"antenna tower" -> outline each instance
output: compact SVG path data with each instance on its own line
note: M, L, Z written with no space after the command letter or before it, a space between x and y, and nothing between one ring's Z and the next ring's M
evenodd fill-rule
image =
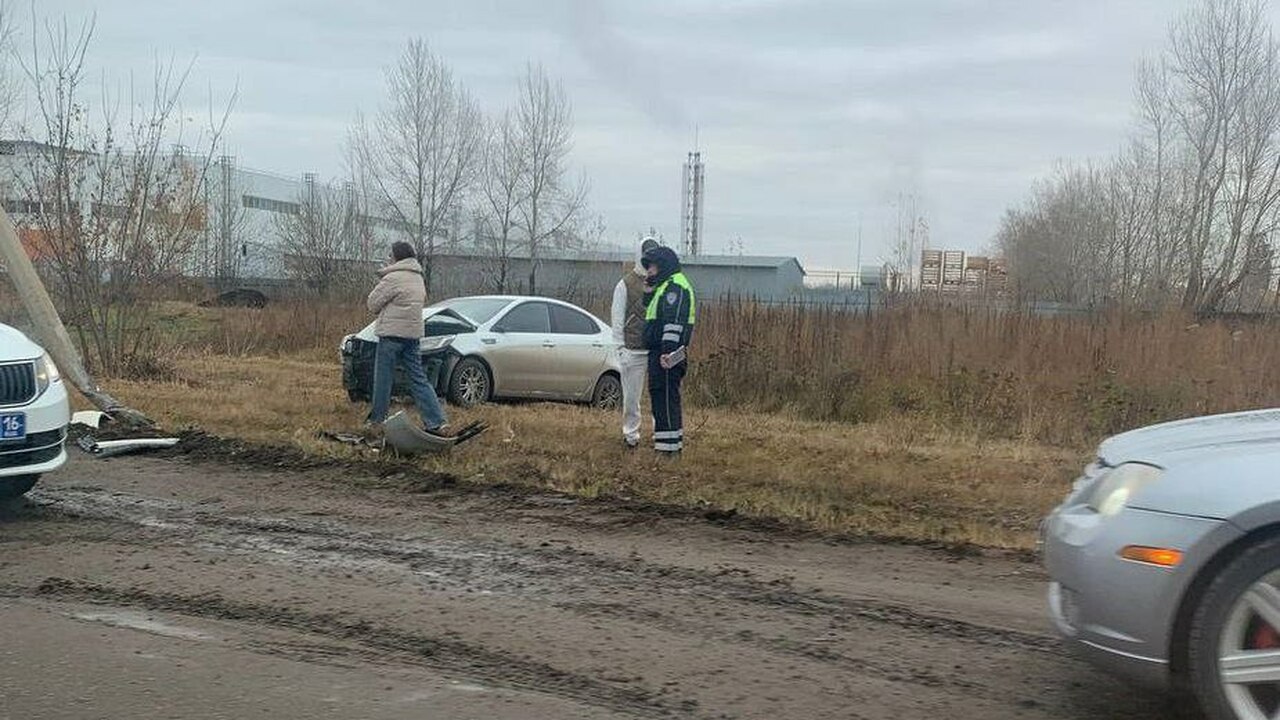
M702 247L704 199L704 187L705 181L704 166L695 138L695 150L689 153L683 166L682 179L681 237L682 253L687 256L699 256Z

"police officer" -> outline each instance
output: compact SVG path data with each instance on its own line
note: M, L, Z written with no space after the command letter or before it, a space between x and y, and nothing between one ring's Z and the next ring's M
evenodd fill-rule
M681 393L681 384L689 365L685 354L690 342L696 318L696 305L693 287L682 271L678 256L671 248L657 247L646 252L641 260L647 274L645 342L648 352L648 376L654 427L655 450L667 457L677 457L684 447Z

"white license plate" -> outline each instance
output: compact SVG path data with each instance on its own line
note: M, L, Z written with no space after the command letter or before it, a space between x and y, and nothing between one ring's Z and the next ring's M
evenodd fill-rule
M26 432L25 415L22 413L9 413L5 414L0 414L0 440L21 440L26 438Z

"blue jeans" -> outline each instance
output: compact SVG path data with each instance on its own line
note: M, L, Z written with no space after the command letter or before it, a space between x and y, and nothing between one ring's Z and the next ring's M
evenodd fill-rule
M380 423L385 421L389 409L395 368L398 362L403 366L411 386L411 391L423 423L428 430L437 429L445 423L446 419L434 389L430 383L422 365L418 339L395 337L380 337L376 349L372 405L369 421Z

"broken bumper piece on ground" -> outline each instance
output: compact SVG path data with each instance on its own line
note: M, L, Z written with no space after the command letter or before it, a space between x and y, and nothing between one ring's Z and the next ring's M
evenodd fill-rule
M86 432L76 443L85 452L100 458L151 450L169 448L180 442L178 437L157 437L153 436L130 438L113 437L113 439L101 440ZM114 425L112 414L100 411L79 411L72 415L70 425L88 431L104 431L104 426ZM107 430L112 436L118 436L119 431L114 428Z
M384 435L387 446L404 455L445 452L477 436L486 430L488 426L480 421L469 424L453 435L439 435L427 432L415 424L402 410L387 420L384 427Z
M150 450L161 449L172 447L179 442L179 438L174 437L166 438L143 438L104 440L97 440L91 436L85 435L77 442L82 450L97 457L102 458Z

